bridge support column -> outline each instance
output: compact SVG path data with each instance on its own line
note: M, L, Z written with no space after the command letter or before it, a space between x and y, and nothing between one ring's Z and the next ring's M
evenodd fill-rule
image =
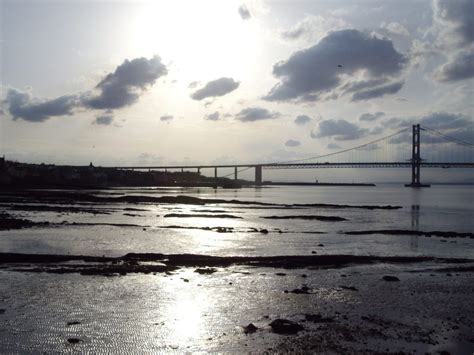
M262 166L260 165L256 165L255 168L255 185L258 186L262 185Z
M217 181L218 174L217 176L217 167L215 167L214 170L214 176Z
M238 172L237 167L234 167L234 180L237 180L238 178Z
M420 145L421 140L420 131L420 126L418 123L417 125L413 125L412 130L412 156L411 161L412 175L412 179L411 184L406 184L405 187L417 187L415 188L424 187L429 187L430 185L420 183L420 172L421 164L422 158L421 160Z
M197 170L197 174L200 175L200 170L202 169L198 167Z

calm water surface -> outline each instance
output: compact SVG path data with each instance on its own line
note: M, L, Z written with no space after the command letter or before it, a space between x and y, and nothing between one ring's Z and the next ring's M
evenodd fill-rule
M37 221L89 223L93 225L81 226L68 225L0 232L0 251L6 252L45 253L104 255L120 255L130 252L195 253L219 255L263 255L306 254L312 251L321 254L433 255L438 256L473 256L473 241L466 238L446 239L408 236L370 235L351 236L343 234L344 231L386 229L400 229L430 231L434 230L464 232L474 232L474 189L469 186L435 186L418 190L388 184L375 187L277 187L233 189L191 188L145 188L86 191L97 195L112 197L128 195L157 196L173 196L184 195L207 199L212 198L285 204L313 204L318 203L360 205L398 205L404 208L396 210L381 210L322 208L263 209L258 205L208 204L200 206L175 204L159 204L153 203L92 205L92 207L107 209L111 214L105 214L9 211L17 216ZM261 218L267 216L285 216L290 215L317 215L338 216L348 219L342 222L327 222L292 219L274 220ZM168 213L207 214L211 216L226 213L242 219L208 218L176 218L164 217ZM167 229L163 226L198 227L234 227L234 233L219 233L212 231L189 229ZM247 228L267 229L269 234L249 233ZM94 225L100 223L113 224L134 224L139 226L129 227ZM146 211L127 211L126 208L138 208Z

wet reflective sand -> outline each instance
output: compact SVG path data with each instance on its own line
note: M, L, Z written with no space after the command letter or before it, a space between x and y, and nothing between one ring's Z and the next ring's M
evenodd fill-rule
M204 351L235 352L292 351L341 353L428 352L448 351L454 354L471 354L474 349L473 326L474 262L459 259L473 259L471 190L443 188L431 190L431 195L389 187L371 191L294 188L231 191L154 189L94 191L94 196L144 196L156 197L184 195L201 199L218 199L227 201L201 204L152 202L36 201L16 201L0 196L1 210L13 217L48 223L15 230L0 230L0 253L10 253L107 256L115 257L130 253L192 254L221 256L250 256L299 255L303 256L346 255L375 256L414 256L412 261L400 263L389 259L369 259L363 262L265 266L261 263L181 264L175 269L91 274L50 272L85 261L43 262L18 261L0 263L0 350L6 353L73 352L124 353ZM270 324L279 318L299 324L304 329L292 335L277 334ZM401 205L401 209L368 209L355 206L374 205ZM394 233L394 231L457 232L449 235ZM374 233L345 234L372 230L390 230L395 234ZM306 204L345 204L353 207L303 206ZM341 217L337 220L306 218L300 216ZM140 259L134 267L154 264ZM250 322L256 327L255 332L245 332ZM234 200L256 202L251 204L230 203ZM231 215L242 218L224 218L218 215ZM216 272L194 272L200 268ZM263 218L271 216L286 217L279 219ZM397 193L413 195L397 197Z

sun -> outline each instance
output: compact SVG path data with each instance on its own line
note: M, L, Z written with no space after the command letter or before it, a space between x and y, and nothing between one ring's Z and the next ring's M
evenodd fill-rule
M140 9L133 19L132 31L128 36L128 45L135 55L149 55L157 54L170 63L170 67L174 70L174 77L178 80L210 80L223 76L241 76L252 63L259 39L257 33L256 24L249 21L245 21L239 16L238 9L240 3L236 1L150 1L140 4Z

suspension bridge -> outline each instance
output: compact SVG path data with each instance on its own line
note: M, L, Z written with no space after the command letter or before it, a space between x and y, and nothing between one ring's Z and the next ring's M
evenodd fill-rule
M195 170L200 173L202 169L214 169L214 178L218 178L218 169L234 169L234 172L220 177L233 176L236 181L240 172L251 169L255 169L255 185L261 185L263 180L262 169L303 169L326 168L411 168L411 183L406 184L407 187L429 187L421 182L421 168L474 168L474 145L432 129L416 124L411 127L407 127L389 135L361 145L327 154L289 161L262 163L238 164L186 165L152 166L126 166L114 167L115 169L134 170Z

